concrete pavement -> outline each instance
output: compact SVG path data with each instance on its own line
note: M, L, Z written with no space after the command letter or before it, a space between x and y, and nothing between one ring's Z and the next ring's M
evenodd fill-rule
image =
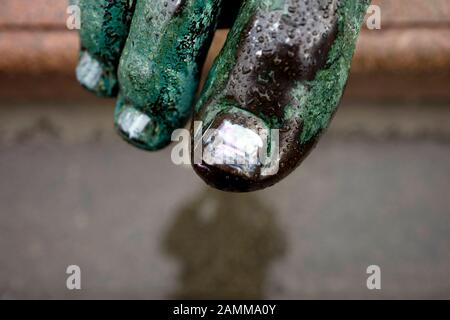
M1 108L0 179L0 298L7 298L277 298L450 298L450 157L449 110L441 106L428 107L400 106L384 109L377 106L344 106L337 116L329 133L299 169L282 183L268 190L247 195L226 194L209 189L187 168L173 166L170 160L170 150L152 154L136 150L123 143L113 134L110 124L111 106L46 106L12 106ZM80 265L82 272L82 291L66 290L66 267L72 264ZM366 268L374 263L382 269L382 291L369 291L366 287Z

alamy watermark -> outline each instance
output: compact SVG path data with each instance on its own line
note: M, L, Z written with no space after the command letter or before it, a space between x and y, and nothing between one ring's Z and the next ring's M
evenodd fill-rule
M79 6L77 5L69 5L67 8L66 12L68 16L66 20L66 27L70 30L80 30L81 28L81 10Z
M194 122L193 137L191 135L191 131L186 129L177 129L172 134L172 141L176 143L172 150L171 155L172 162L177 165L201 164L206 163L210 165L225 165L235 167L245 171L253 170L257 167L261 167L261 175L273 175L277 173L279 169L280 151L280 135L278 129L270 129L258 128L253 130L231 122L226 120L219 128L209 128L203 131L203 122L199 121Z
M370 5L367 11L367 14L366 25L369 30L380 30L381 28L382 19L381 12L381 7L377 5Z
M381 290L381 268L377 265L371 265L367 267L366 272L366 273L370 275L367 279L366 284L368 289L371 290Z
M81 268L77 265L69 265L66 270L66 274L70 275L66 278L66 288L69 290L81 290Z

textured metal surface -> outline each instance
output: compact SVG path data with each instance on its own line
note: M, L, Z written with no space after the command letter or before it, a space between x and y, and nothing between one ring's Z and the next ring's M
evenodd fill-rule
M340 101L346 83L356 41L363 18L369 2L359 1L323 1L315 2L290 0L278 2L271 1L246 3L223 49L210 72L208 81L197 105L195 120L203 122L204 129L216 129L221 126L223 121L231 121L237 110L244 110L250 114L237 120L239 125L257 132L254 117L262 120L270 130L279 130L279 136L275 143L266 143L269 149L277 145L277 150L269 153L278 153L278 169L275 174L265 175L263 169L251 169L251 172L237 171L233 165L212 165L206 162L194 164L194 169L209 185L228 191L247 192L269 187L281 180L294 170L309 153L320 135L327 127Z
M141 1L137 2L128 40L122 54L119 71L120 92L116 109L116 125L121 136L130 143L138 147L149 150L157 150L166 146L170 141L173 130L183 127L190 116L201 73L201 69L207 54L214 32L220 8L220 0L199 1L201 0L173 1L159 0L157 1ZM119 122L123 114L140 113L150 118L147 126L143 127L139 133L130 135Z

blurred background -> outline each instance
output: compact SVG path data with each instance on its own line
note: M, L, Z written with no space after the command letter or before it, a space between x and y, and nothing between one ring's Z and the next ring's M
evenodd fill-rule
M156 153L147 153L134 149L121 141L113 131L112 120L114 101L96 98L83 91L74 79L78 45L77 31L66 30L66 0L1 0L0 9L0 299L36 298L67 299L94 298L272 298L276 299L349 298L450 298L450 0L376 0L382 11L382 30L362 30L348 87L340 109L330 129L316 149L297 171L279 184L265 191L244 195L227 194L210 189L187 167L176 167L170 160L170 149ZM66 287L66 267L73 264L80 266L82 274L82 291L69 291ZM368 265L379 265L382 273L382 290L369 291L366 286ZM223 42L226 30L217 33L208 64Z

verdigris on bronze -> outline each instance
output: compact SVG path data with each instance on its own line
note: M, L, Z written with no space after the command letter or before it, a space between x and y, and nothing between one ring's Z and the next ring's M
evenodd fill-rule
M327 127L341 99L348 75L360 27L370 0L330 0L318 1L296 0L245 1L240 14L222 51L210 72L208 80L196 109L195 120L203 122L203 128L216 129L214 135L203 140L203 161L194 165L195 171L209 184L220 189L230 191L253 191L273 185L293 171L309 153L322 133ZM277 152L278 160L273 170L273 162L266 165L259 163L255 153L251 154L252 147L261 144L257 138L252 140L253 133L266 131L279 128L279 138L276 150L270 150L271 145L268 141L268 153ZM248 157L240 162L221 163L222 158L235 159L244 155ZM246 140L245 144L234 142L232 136L237 136L239 141ZM217 162L214 157L221 158Z
M135 14L128 39L122 54L119 71L120 91L117 104L115 118L116 127L121 135L129 142L143 149L156 150L166 146L170 143L173 130L183 127L192 113L192 107L199 80L200 71L215 30L221 2L217 0L191 0L177 1L155 0L153 1L137 1Z
M309 153L331 120L342 97L361 24L370 0L251 0L235 1L241 8L223 49L215 61L198 102L194 106L200 71L221 11L230 2L223 0L102 0L98 1L78 0L82 9L81 52L77 75L82 85L101 96L118 96L115 114L115 126L122 137L131 144L146 150L158 150L168 145L174 130L183 127L193 111L195 121L203 123L200 135L204 138L196 147L202 149L203 160L194 164L195 171L210 185L226 191L253 191L273 185L293 171ZM263 145L268 154L276 154L276 165L259 162L253 151L261 147L262 132L268 132L279 129L279 143ZM219 163L218 158L235 159L230 163ZM215 129L213 135L206 132L210 129Z
M88 90L100 96L112 97L117 95L118 88L117 69L124 45L127 39L130 25L134 9L134 0L98 0L94 1L78 0L71 0L71 3L79 6L81 14L81 25L80 34L81 48L79 56L79 61L76 72L78 81Z

